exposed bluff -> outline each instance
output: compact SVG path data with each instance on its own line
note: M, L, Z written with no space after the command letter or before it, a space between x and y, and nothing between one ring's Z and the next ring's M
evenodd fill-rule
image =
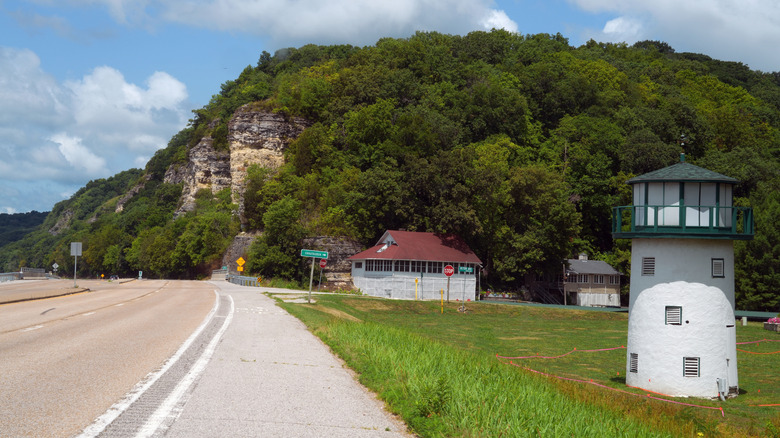
M284 149L311 123L301 118L287 118L280 114L255 109L251 103L237 109L228 124L228 136L229 152L214 150L212 137L205 137L189 151L187 164L172 165L165 174L165 182L184 185L177 214L193 210L195 205L195 194L202 189L209 189L213 194L230 187L233 201L239 205L239 213L243 223L244 195L248 167L254 164L271 169L278 169L284 162Z

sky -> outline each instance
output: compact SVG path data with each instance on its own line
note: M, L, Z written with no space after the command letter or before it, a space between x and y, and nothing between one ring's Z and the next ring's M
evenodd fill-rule
M310 44L350 44L365 47L384 37L407 38L419 30L464 35L471 31L501 28L522 34L561 33L575 47L592 39L601 42L665 41L678 52L699 52L720 60L737 61L764 72L780 72L780 3L776 0L401 0L391 1L367 0L0 0L0 213L47 211L92 180L109 177L129 168L143 168L150 157L188 123L194 109L202 108L227 80L234 80L247 65L255 66L262 52Z

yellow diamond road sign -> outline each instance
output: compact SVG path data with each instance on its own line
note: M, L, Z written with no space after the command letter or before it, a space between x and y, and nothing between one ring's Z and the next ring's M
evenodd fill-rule
M243 266L245 264L245 260L241 257L240 258L236 260L236 262L239 266Z

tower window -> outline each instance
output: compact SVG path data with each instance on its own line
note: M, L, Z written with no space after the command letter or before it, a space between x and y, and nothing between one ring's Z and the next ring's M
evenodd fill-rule
M642 276L654 276L655 272L655 257L642 257Z
M712 265L712 277L721 278L725 277L724 264L724 259L718 258L711 259Z
M684 377L700 377L700 357L684 357L684 366L683 373Z
M678 306L665 306L665 325L682 325L682 319L681 315L682 311L682 307Z
M629 372L636 373L638 372L638 353L630 353L629 364Z

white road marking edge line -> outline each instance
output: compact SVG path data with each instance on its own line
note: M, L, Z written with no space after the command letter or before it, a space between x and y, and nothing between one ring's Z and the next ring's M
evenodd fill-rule
M214 353L219 342L232 320L234 311L234 302L232 296L228 295L230 303L230 310L220 330L215 334L202 354L165 400L151 416L137 434L136 437L151 437L160 427L165 420L172 417L177 418L181 411L174 413L173 412L179 402L185 394L188 389L197 379L202 374Z
M160 369L149 374L143 379L129 392L118 402L113 405L103 414L99 417L89 426L82 431L76 438L95 438L110 424L132 405L150 387L172 366L173 366L194 341L210 322L216 312L219 305L219 293L214 289L215 297L215 303L211 310L204 320L201 324L180 347L174 355L170 357Z

